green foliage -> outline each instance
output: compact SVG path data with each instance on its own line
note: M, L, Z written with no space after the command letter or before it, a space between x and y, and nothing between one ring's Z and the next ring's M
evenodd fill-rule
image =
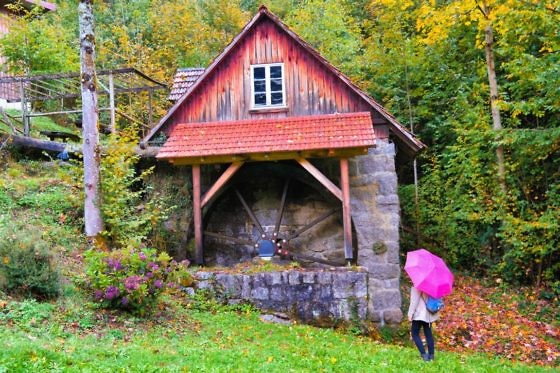
M0 40L0 54L6 57L9 71L15 74L32 73L56 73L68 71L75 71L79 69L78 54L72 45L77 45L77 37L66 32L64 28L60 27L60 19L54 11L43 16L39 7L29 10L25 9L20 3L8 5L11 10L20 14L22 16L10 20L10 33L4 35Z
M359 69L355 62L361 51L363 42L360 32L359 24L352 14L354 3L349 1L311 0L299 3L283 20L292 27L306 41L319 51L325 58L351 76L357 76Z
M175 288L179 286L189 285L192 280L190 275L186 270L189 261L178 263L172 259L165 253L157 254L155 249L144 248L136 250L132 249L121 249L108 252L94 249L87 251L85 255L86 261L86 275L95 300L104 308L121 309L130 310L143 316L156 305L159 297L166 287Z
M420 160L422 164L418 205L412 186L402 186L403 224L408 227L419 227L421 233L413 237L405 235L403 241L407 247L427 246L442 251L455 267L482 272L491 272L510 282L529 282L536 285L549 284L558 276L558 203L556 188L560 181L558 163L560 132L558 91L550 88L558 86L558 53L554 53L560 41L559 36L550 25L557 23L557 15L546 3L524 4L506 1L488 1L490 13L484 15L475 1L418 4L380 0L371 3L372 18L366 63L369 84L374 96L379 94L397 116L411 127L430 148ZM488 101L489 94L484 52L484 29L489 23L493 26L495 37L496 68L500 90L500 106L504 130L498 133L492 131ZM506 167L506 193L502 192L498 184L495 150L499 144L505 149ZM410 180L410 176L401 174L403 182Z
M56 307L52 304L48 303L40 303L33 299L28 300L24 300L20 302L9 302L0 314L0 322L7 323L12 323L24 327L37 327L42 323L50 319Z
M136 165L139 159L134 151L137 140L135 129L130 127L119 134L111 135L101 162L101 187L103 201L101 205L101 210L105 228L102 234L110 240L112 244L121 247L136 247L145 240L154 227L167 216L170 210L165 204L162 198L148 186L144 183L154 168L143 170L140 174L136 173Z
M0 287L9 294L40 299L48 299L57 297L60 291L60 281L59 274L55 266L55 259L47 243L43 241L38 231L30 231L13 226L0 231Z

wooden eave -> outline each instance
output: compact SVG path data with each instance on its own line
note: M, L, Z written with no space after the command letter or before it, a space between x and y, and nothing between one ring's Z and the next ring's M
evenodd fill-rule
M180 157L167 159L172 165L191 165L214 164L222 164L238 162L271 161L292 160L302 158L308 159L317 158L349 158L355 156L368 154L368 147L358 147L356 148L332 149L320 149L303 151L281 152L273 152L251 153L196 157Z

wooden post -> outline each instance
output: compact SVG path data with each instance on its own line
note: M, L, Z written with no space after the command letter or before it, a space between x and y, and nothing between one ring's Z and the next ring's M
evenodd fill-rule
M343 212L343 221L344 241L344 245L345 257L348 265L352 262L353 258L352 238L351 221L351 210L350 195L349 176L348 159L344 158L340 160L340 166L342 198Z
M116 131L115 108L114 82L113 73L112 71L111 71L109 75L109 89L110 111L110 126L109 130L113 135Z
M200 165L193 165L192 168L193 201L194 228L195 242L195 260L196 264L201 265L203 264L203 237L202 216L201 193L201 178Z
M148 102L148 125L151 129L152 126L153 118L153 109L152 104L153 96L152 89L149 89L148 92L149 97Z
M22 80L20 82L21 106L22 118L23 127L24 125L23 133L26 137L30 136L30 119L28 115L27 114L27 102L25 96L25 92L24 81Z

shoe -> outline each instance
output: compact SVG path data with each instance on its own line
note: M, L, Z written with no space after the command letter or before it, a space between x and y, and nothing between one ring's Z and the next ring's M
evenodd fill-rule
M429 354L428 357L430 361L436 360L435 359L435 358L434 354Z
M427 362L428 361L430 361L430 355L428 354L421 354L421 356L423 359L423 360Z

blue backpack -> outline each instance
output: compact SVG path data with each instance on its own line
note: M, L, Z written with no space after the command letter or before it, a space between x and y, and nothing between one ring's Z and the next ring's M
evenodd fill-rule
M443 298L435 298L428 295L427 296L427 300L425 297L424 300L427 309L431 314L435 314L439 312L444 306Z

